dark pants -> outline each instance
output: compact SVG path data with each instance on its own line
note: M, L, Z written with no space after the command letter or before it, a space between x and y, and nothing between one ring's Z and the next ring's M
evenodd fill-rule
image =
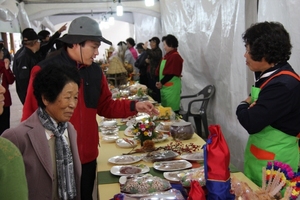
M93 200L93 191L95 178L96 172L96 164L97 166L96 160L93 161L88 163L82 164L82 168L81 183L81 200Z
M140 76L139 83L147 86L148 85L147 76L146 74L140 74Z
M161 98L160 91L156 86L156 80L155 78L151 78L150 74L148 73L147 72L148 86L147 84L148 89L150 89L149 93L148 91L149 96L150 96L156 101L159 103L161 102Z
M1 116L0 114L0 136L6 129L10 128L10 106L6 107L3 107L3 112Z

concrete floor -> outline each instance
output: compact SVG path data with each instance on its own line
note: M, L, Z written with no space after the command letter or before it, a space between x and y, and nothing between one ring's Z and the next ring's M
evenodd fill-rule
M19 125L22 115L22 110L23 106L16 92L16 90L15 83L9 86L9 90L11 94L12 101L12 105L10 108L11 113L10 120L10 128L15 127L18 125ZM97 179L96 177L94 191L93 195L93 199L96 200L98 195L97 194Z

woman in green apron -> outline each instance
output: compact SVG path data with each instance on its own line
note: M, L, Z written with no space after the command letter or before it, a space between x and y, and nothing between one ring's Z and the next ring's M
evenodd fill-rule
M244 34L243 37L246 49L245 55L247 67L257 75L255 85L251 90L251 95L239 104L236 112L239 122L247 131L250 135L246 146L245 153L244 174L259 186L262 186L262 167L266 166L268 161L279 161L290 165L295 173L297 171L299 162L298 137L300 130L300 79L288 62L291 54L291 45L289 35L282 24L273 22L263 22L252 25Z
M183 64L183 60L179 54L177 50L178 44L178 39L174 36L170 34L162 38L163 44L166 54L163 58L161 62L157 72L159 76L159 82L156 83L156 88L160 89L161 99L161 105L165 107L171 107L174 112L179 111L180 104L181 84L181 76Z

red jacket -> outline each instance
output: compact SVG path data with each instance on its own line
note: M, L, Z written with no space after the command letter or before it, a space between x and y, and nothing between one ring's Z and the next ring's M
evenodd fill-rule
M123 118L134 115L138 112L135 111L135 102L127 100L113 100L112 95L109 89L107 81L99 65L94 63L90 66L78 67L77 63L69 57L66 51L63 49L58 54L43 61L34 66L31 72L31 74L25 102L23 109L22 121L26 119L38 108L37 103L33 93L33 80L36 73L43 67L47 65L68 65L77 67L82 78L81 85L79 90L78 103L74 113L70 121L74 126L77 132L77 142L80 159L82 164L90 162L96 159L98 155L98 148L99 140L98 125L96 119L96 114L109 118Z
M15 79L14 75L9 67L9 69L7 69L6 70L5 65L3 60L0 60L0 74L4 74L2 76L2 85L6 90L5 94L4 92L5 102L4 107L8 107L12 105L11 97L9 89L9 85L14 83Z

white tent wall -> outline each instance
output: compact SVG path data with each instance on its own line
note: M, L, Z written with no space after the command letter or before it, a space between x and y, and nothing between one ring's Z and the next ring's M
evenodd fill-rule
M299 35L300 31L300 25L299 21L300 13L299 14L300 1L294 0L288 0L284 1L280 0L259 0L258 19L259 22L266 21L277 21L283 24L289 33L290 35L292 45L293 45L291 57L289 62L296 72L300 75L300 39Z
M248 72L243 55L245 51L241 36L245 29L245 19L246 13L250 11L247 15L253 16L256 11L256 1L248 2L245 6L245 1L236 0L228 1L214 1L204 0L200 1L162 0L160 2L162 26L163 35L168 34L173 34L179 39L179 52L184 59L182 95L192 94L196 93L209 84L213 84L216 88L216 92L214 97L210 103L208 111L209 124L220 124L225 137L228 143L231 153L231 162L241 170L243 169L243 154L248 135L246 131L242 128L237 120L235 113L236 108L240 101L246 99L248 92L248 86L247 82Z
M160 18L155 17L139 13L135 13L133 14L134 18L134 22L135 36L135 42L137 43L141 42L143 43L147 41L153 37L154 36L161 38L162 36L161 30L162 32L161 22Z

